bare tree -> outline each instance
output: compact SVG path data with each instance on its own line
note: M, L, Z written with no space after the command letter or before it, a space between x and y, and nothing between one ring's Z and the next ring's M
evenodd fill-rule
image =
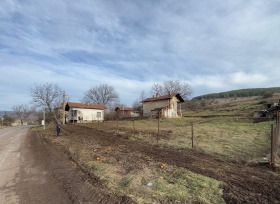
M88 91L86 91L82 100L89 103L92 102L92 103L108 105L112 103L117 103L119 100L119 96L117 92L115 91L114 87L107 84L101 84L101 85L90 88Z
M15 121L14 117L13 117L9 115L5 112L5 113L2 117L3 119L2 124L8 126L9 126Z
M59 100L61 103L61 98L63 93L62 89L56 84L49 83L46 83L42 84L36 84L30 89L30 93L32 98L32 102L33 102L35 106L45 108L49 111L48 112L52 113L54 112L54 108L59 104Z
M23 121L27 119L28 119L28 118L31 114L35 112L34 108L30 108L26 105L16 105L18 106L13 106L13 110L15 114L15 115L19 120L20 118L21 124L22 125L23 125Z
M141 106L143 106L142 102L146 97L145 91L143 90L140 95L139 98L134 101L133 105L133 109L139 111L141 111L143 107Z
M167 95L169 92L174 93L178 93L185 99L189 99L192 93L192 89L190 85L186 82L181 82L177 80L168 80L170 81L165 81L162 83L155 83L152 87L152 91L161 95Z
M163 84L155 83L154 83L152 87L152 92L154 93L158 93L162 95L165 95L164 86Z

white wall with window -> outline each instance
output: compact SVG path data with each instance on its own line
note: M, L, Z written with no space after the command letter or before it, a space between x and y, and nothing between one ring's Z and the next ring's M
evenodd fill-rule
M84 122L99 121L103 121L104 119L104 110L96 109L89 109L77 108L73 108L71 107L68 112L68 120L71 121Z

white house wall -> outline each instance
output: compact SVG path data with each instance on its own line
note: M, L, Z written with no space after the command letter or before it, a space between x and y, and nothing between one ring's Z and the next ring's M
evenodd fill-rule
M90 109L74 108L70 108L68 114L68 115L69 120L75 120L79 121L79 116L82 117L83 120L81 121L93 121L104 120L104 110L94 109ZM72 112L73 110L77 110L77 114L76 116L72 116ZM100 113L102 114L97 114ZM101 117L98 117L99 116Z

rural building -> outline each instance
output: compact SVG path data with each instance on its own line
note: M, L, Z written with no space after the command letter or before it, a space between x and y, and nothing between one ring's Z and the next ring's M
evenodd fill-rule
M131 117L132 111L134 111L130 108L125 106L119 106L115 108L117 118L127 118Z
M157 117L159 113L159 117L166 118L174 118L180 116L181 116L181 112L180 108L178 108L178 103L184 102L184 99L177 93L169 93L168 95L160 96L157 92L156 96L151 97L153 98L148 98L142 101L143 103L143 116L146 117ZM179 111L180 112L178 116L178 109Z
M86 122L99 121L103 121L104 119L104 110L105 106L101 104L80 103L73 102L69 102L66 104L65 111L68 111L68 122Z
M135 117L139 117L140 113L139 115L139 112L135 111L132 110L134 109L124 106L119 106L115 108L117 118L126 118Z

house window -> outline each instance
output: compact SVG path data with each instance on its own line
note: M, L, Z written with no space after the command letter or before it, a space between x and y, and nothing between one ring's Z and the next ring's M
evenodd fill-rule
M72 118L73 117L77 116L77 110L72 110L71 113Z
M101 118L101 112L97 112L97 118Z

